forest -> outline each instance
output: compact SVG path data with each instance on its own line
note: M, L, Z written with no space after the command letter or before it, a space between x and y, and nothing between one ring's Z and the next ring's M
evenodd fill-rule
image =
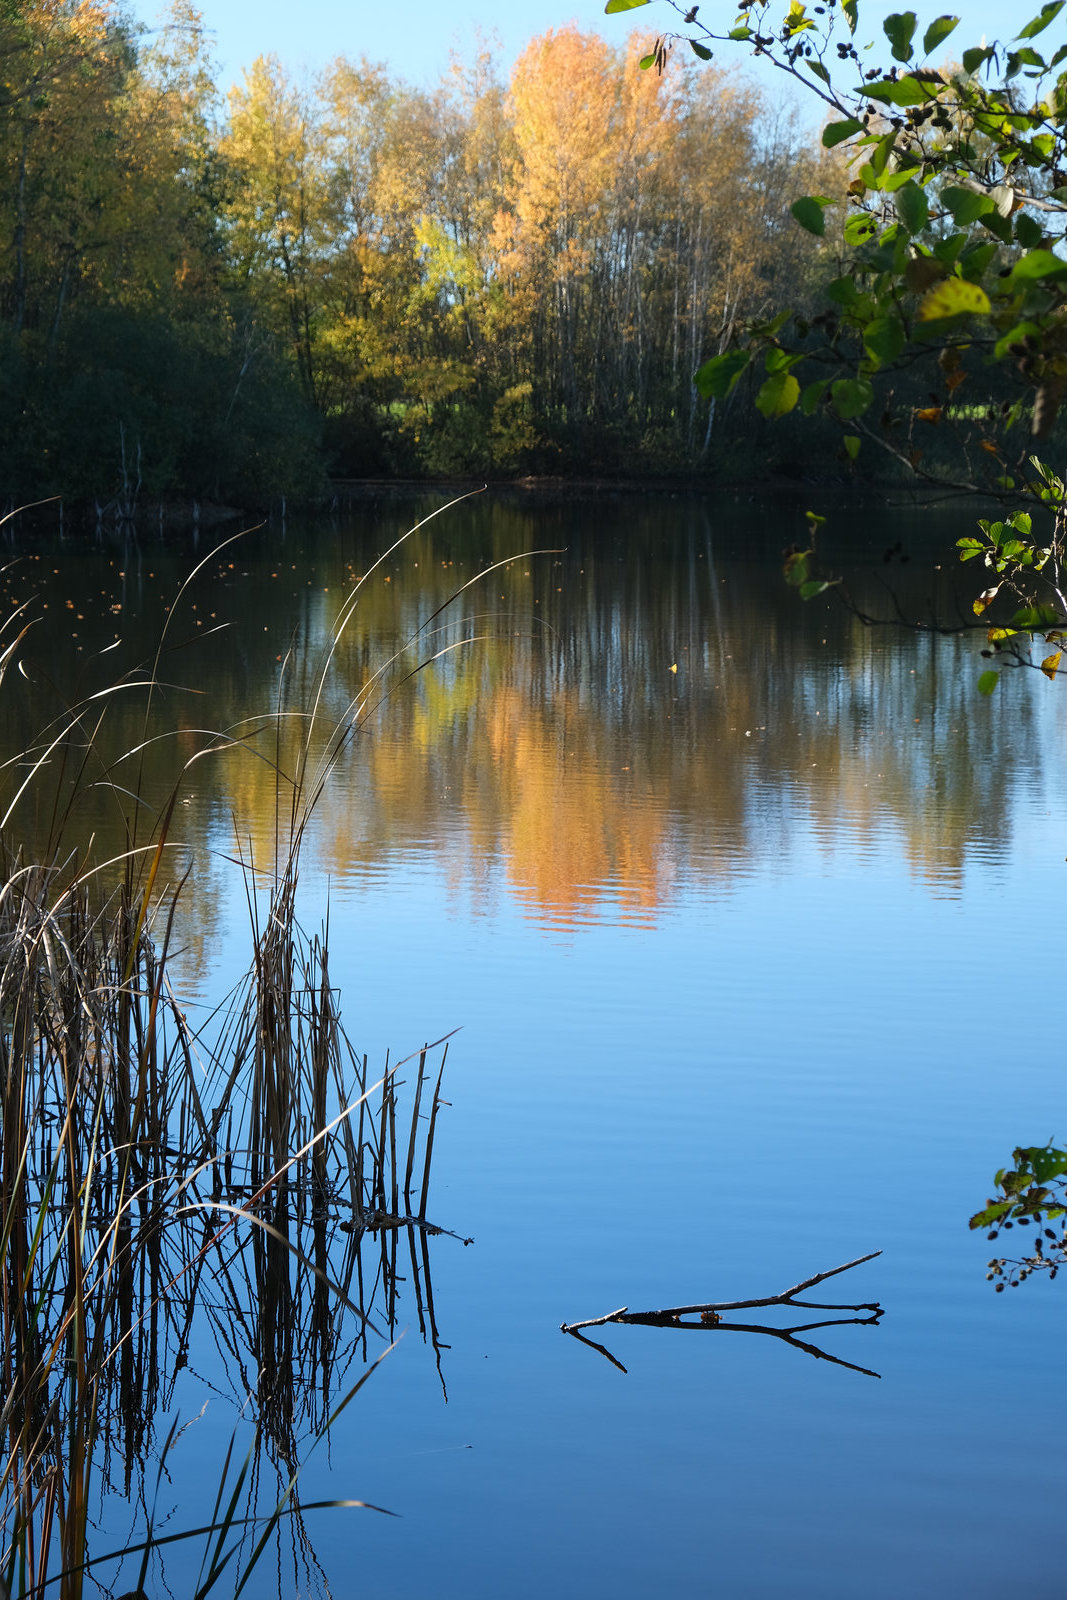
M489 47L475 60L454 60L435 89L414 89L371 62L338 58L314 79L295 78L276 57L261 57L224 96L200 14L178 0L158 31L143 34L108 0L13 0L0 15L0 497L11 505L54 494L128 514L148 502L199 500L245 505L321 495L332 478L734 473L739 441L755 426L768 441L768 471L795 447L741 401L731 408L697 393L693 371L789 293L794 305L831 244L798 228L788 209L797 193L841 191L834 155L742 76L673 61L665 73L635 70L640 41L618 48L572 26L533 38L505 79Z

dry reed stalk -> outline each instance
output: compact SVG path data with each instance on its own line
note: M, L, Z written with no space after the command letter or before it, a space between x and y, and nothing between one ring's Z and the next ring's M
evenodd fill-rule
M382 555L346 600L305 708L275 714L224 734L206 728L149 827L140 801L161 663L177 605L172 606L152 666L61 712L26 752L0 768L10 783L0 822L0 1589L14 1600L38 1600L53 1586L62 1600L80 1600L89 1563L88 1532L93 1501L117 1479L131 1495L160 1409L169 1403L198 1316L210 1318L221 1348L258 1373L256 1451L233 1478L226 1458L197 1595L205 1595L245 1558L238 1593L280 1516L300 1514L295 1482L304 1426L321 1433L332 1419L335 1377L357 1353L366 1361L379 1293L390 1330L398 1318L397 1233L406 1228L420 1328L441 1364L427 1241L427 1194L447 1043L419 1050L409 1121L398 1162L398 1069L386 1063L377 1109L371 1109L367 1061L347 1040L329 973L327 929L309 941L296 918L301 852L316 805L340 755L390 693L454 645L411 663L409 646L372 674L335 723L322 729L326 681L363 585L403 539ZM192 764L219 751L249 747L265 729L274 731L276 867L266 904L259 899L252 857L239 846L253 952L245 978L199 1031L192 1030L170 984L171 949L182 883L164 887L179 794ZM90 785L107 789L123 822L126 849L117 859L97 864L79 830L79 800ZM143 737L132 750L107 750L109 708L130 693L144 696ZM289 1483L249 1553L263 1448ZM25 862L16 841L21 806L45 799L48 819L40 861ZM0 685L30 627L24 608L0 625ZM294 772L283 772L283 728L296 715L303 729ZM428 1118L422 1110L430 1053L444 1044ZM437 610L408 645L433 639ZM370 1233L379 1259L369 1274L363 1248ZM418 1217L411 1216L413 1178L421 1165ZM218 553L219 546L189 575L177 600ZM139 1589L155 1540L150 1520ZM252 1517L237 1515L241 1496L251 1496ZM346 1346L342 1330L348 1313L356 1322Z

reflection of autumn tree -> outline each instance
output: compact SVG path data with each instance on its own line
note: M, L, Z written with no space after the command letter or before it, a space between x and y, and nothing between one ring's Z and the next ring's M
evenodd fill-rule
M620 750L612 767L588 766L579 754L589 750L589 719L575 694L563 693L547 712L513 687L495 695L487 722L492 764L480 766L478 778L490 777L499 794L492 797L502 816L500 846L511 882L536 910L546 910L567 920L580 919L608 895L620 909L648 910L660 903L669 871L670 848L665 836L664 814L631 779L630 763L619 764ZM481 807L476 783L467 786L468 803L477 815Z
M417 850L439 860L459 893L484 893L488 860L538 914L567 919L598 914L607 902L633 916L650 916L684 883L726 890L737 872L792 870L800 838L823 850L884 847L888 832L922 876L949 890L975 852L994 853L1009 835L1018 771L1035 781L1043 762L1026 700L1008 729L972 700L956 655L966 644L867 630L833 607L797 609L780 585L778 559L754 560L740 511L714 528L697 502L627 506L627 543L596 536L586 509L480 506L420 532L368 580L327 682L315 749L368 685L367 716L326 789L314 826L319 863L337 880L379 871L391 850ZM181 828L197 849L232 850L235 825L265 868L273 863L276 810L274 761L294 773L321 660L345 597L389 536L336 530L303 551L278 544L206 577L196 617L235 625L169 662L167 678L204 694L166 690L156 708L167 738L151 748L147 795L161 807L179 763L204 745L204 728L260 732L251 749L195 764L184 783ZM569 554L515 559L464 595L408 652L403 648L434 610L477 571L535 544L573 548ZM115 850L122 807L104 786L85 799L101 850ZM143 700L136 695L112 708L115 748L132 749L142 737ZM220 881L200 870L188 889L197 919L212 910ZM917 613L926 605L920 579L902 576L897 593ZM858 571L854 591L876 603L878 583ZM440 651L438 660L404 681L412 666ZM397 665L378 682L375 674L398 651ZM85 567L82 591L100 588ZM284 718L269 718L280 692Z

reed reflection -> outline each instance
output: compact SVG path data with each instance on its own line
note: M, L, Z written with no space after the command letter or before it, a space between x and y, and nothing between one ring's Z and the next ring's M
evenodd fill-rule
M220 1460L204 1587L206 1594L229 1564L246 1568L282 1503L295 1554L310 1578L316 1566L294 1478L306 1454L396 1335L405 1239L418 1324L442 1371L426 1236L442 1234L425 1210L444 1061L440 1044L387 1071L376 1088L342 1028L323 941L302 937L284 892L272 898L248 977L209 1028L194 1036L167 980L169 907L144 920L144 900L121 892L101 909L85 880L65 884L61 870L22 872L10 862L0 903L0 1065L2 1262L0 1577L9 1596L78 1596L94 1563L110 1576L115 1557L91 1531L98 1514L109 1529L121 1524L111 1496L141 1507L139 1592L160 1535L146 1473L155 1454L161 1476L175 1434L158 1434L188 1368L213 1392L228 1384L237 1409L251 1414L253 1449L239 1472Z

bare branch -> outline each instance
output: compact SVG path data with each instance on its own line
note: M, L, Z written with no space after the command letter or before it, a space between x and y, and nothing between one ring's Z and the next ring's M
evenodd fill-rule
M561 1325L561 1331L571 1333L579 1329L614 1323L663 1323L668 1325L680 1317L691 1315L716 1315L725 1311L787 1305L799 1305L805 1308L868 1311L881 1315L883 1310L878 1303L865 1303L836 1306L827 1304L797 1301L796 1296L830 1278L876 1258L883 1252L875 1251L829 1270L814 1275L786 1290L771 1296L723 1302L710 1302L671 1307L648 1312L630 1313L626 1307L597 1318Z

